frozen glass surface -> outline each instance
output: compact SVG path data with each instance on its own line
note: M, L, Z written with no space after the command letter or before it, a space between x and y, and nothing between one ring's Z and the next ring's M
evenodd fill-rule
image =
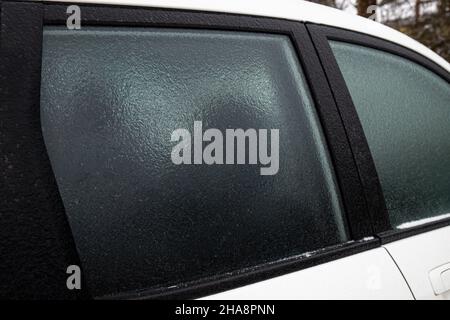
M47 27L44 31L41 98L41 112L43 132L53 168L91 291L96 296L177 284L183 282L235 271L340 243L347 240L338 193L322 133L292 45L286 36L230 32L134 28L89 28L73 31L62 28ZM174 165L171 160L171 151L176 143L170 140L174 129L187 128L192 134L194 121L202 121L204 129L216 128L223 132L228 128L279 129L279 172L274 175L260 176L260 165Z
M450 86L446 81L427 69L406 59L381 51L356 45L338 42L331 42L331 46L351 94L372 153L386 200L392 224L396 227L403 228L429 221L429 218L444 217L450 212Z

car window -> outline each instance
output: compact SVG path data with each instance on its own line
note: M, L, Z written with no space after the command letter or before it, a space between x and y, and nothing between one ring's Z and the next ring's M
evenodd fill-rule
M314 106L293 46L287 36L258 33L153 28L87 27L74 31L56 27L44 27L41 99L42 128L46 145L90 289L96 296L143 289L165 287L249 268L348 241L339 192L330 159Z
M448 82L424 67L404 58L382 51L358 45L335 41L331 41L331 47L350 92L370 148L383 190L392 225L398 228L406 228L450 216L450 86Z

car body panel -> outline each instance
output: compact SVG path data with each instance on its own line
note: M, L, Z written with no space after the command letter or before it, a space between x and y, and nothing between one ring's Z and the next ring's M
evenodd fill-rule
M368 251L292 273L206 297L204 299L221 299L225 300L232 299L238 300L251 299L342 299L391 299L412 300L413 296L400 272L384 248L377 248Z
M443 293L436 295L430 277L430 272L435 269L441 266L447 266L450 270L450 226L449 226L393 242L385 245L385 247L393 257L408 283L416 299L441 299L450 300L450 288L446 287Z

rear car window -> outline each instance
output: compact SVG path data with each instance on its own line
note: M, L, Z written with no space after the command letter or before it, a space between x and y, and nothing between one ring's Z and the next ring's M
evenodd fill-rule
M180 283L244 270L347 241L348 237L339 193L327 148L308 88L291 42L287 36L258 33L154 28L89 27L74 31L55 27L44 27L41 102L42 128L46 145L90 289L97 296L137 290L172 286Z

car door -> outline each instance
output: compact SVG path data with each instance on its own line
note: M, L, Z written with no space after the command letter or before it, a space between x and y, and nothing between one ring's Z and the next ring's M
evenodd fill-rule
M357 113L352 122L347 120L347 126L362 129L370 151L370 156L373 160L383 196L378 199L377 211L387 214L390 226L376 229L385 248L395 261L408 283L415 297L419 299L448 299L450 287L450 213L450 76L447 70L421 55L389 42L356 33L324 27L310 26L316 46L320 49L321 60L332 82L332 86L339 105L345 110L354 109ZM364 160L360 160L360 172L364 172Z
M67 292L66 268L74 264L81 267L83 279L83 297L110 298L199 297L273 278L280 284L275 292L269 285L263 291L267 297L384 297L408 299L412 296L398 269L374 234L363 188L345 130L330 89L304 24L285 20L169 10L80 5L83 18L80 30L66 28L67 4L2 2L1 97L1 115L5 130L1 135L8 143L4 152L5 186L14 184L2 199L2 216L7 223L0 242L3 262L0 294L5 297L74 297L76 291ZM233 141L242 138L236 148L226 148L224 139L231 130ZM287 281L298 288L285 290Z

